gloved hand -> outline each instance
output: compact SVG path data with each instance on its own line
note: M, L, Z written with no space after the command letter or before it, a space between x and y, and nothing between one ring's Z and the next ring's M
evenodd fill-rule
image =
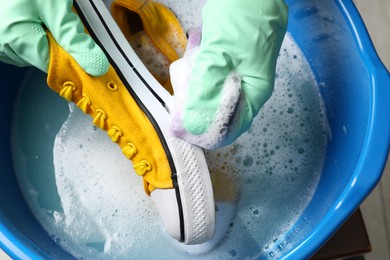
M84 28L79 18L71 9L73 2L72 0L7 0L2 2L0 10L0 61L19 66L34 66L47 73L49 58L49 44L46 35L45 28L50 31L56 40L77 62L90 75L97 76L105 74L109 68L109 63L104 53L84 31Z
M208 0L203 9L202 14L203 22L200 46L196 48L198 36L191 30L185 56L170 66L171 81L175 94L175 102L172 115L171 130L174 135L204 148L212 149L230 144L251 126L253 119L261 108L271 95L273 90L277 57L286 31L287 23L288 9L283 0Z

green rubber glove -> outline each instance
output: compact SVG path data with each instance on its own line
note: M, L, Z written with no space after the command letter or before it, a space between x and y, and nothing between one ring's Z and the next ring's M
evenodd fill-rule
M104 53L84 31L84 28L79 18L71 9L73 4L73 0L7 0L2 2L0 10L0 61L19 66L34 66L47 73L49 61L49 47L48 40L46 36L45 28L50 31L56 40L77 62L90 75L97 76L105 74L109 68L109 63Z
M208 0L203 9L202 14L203 22L200 46L196 47L197 36L193 36L194 30L189 32L190 37L186 52L183 58L172 64L170 70L171 80L175 93L175 104L173 108L171 128L173 134L201 147L212 149L230 144L251 126L253 119L271 95L273 90L277 57L285 34L287 25L288 9L283 0Z

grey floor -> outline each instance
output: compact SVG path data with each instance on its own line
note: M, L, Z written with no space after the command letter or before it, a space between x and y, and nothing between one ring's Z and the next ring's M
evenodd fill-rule
M390 259L390 156L381 181L376 188L361 206L361 208L371 242L373 251L365 256L367 260L383 260ZM362 16L367 27L375 47L380 57L387 68L390 72L390 0L353 0ZM0 249L0 260L7 260L11 259Z

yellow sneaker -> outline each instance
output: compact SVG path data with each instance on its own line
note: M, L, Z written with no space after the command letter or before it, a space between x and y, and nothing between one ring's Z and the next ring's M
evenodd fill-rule
M167 8L163 5L154 1L144 0L113 0L111 7L111 12L113 17L126 38L139 57L143 60L145 65L162 85L172 94L173 92L169 79L169 67L171 63L183 56L185 50L187 39L185 33L175 15Z
M66 99L75 103L83 111L93 117L94 124L107 131L110 138L120 146L125 156L132 160L136 173L143 177L145 192L150 195L158 210L166 230L172 237L186 244L197 244L207 241L213 237L215 230L215 208L212 187L208 169L202 149L170 135L169 129L170 119L169 111L172 97L156 80L144 66L130 46L101 0L75 0L75 7L88 30L106 53L110 61L111 65L107 74L99 77L92 77L82 70L71 56L67 53L49 35L50 49L50 64L48 72L48 85Z

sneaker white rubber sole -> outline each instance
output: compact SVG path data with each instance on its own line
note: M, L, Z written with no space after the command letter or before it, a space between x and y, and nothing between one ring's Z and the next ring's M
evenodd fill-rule
M185 244L198 244L211 240L215 232L215 207L213 193L209 171L202 149L172 136L169 129L170 119L169 113L173 98L158 82L146 68L135 53L117 25L102 0L75 0L74 5L78 12L80 17L94 39L105 52L111 63L130 93L150 120L159 136L169 161L172 172L171 176L173 183L174 189L157 189L150 194L155 203L167 232L175 239Z

